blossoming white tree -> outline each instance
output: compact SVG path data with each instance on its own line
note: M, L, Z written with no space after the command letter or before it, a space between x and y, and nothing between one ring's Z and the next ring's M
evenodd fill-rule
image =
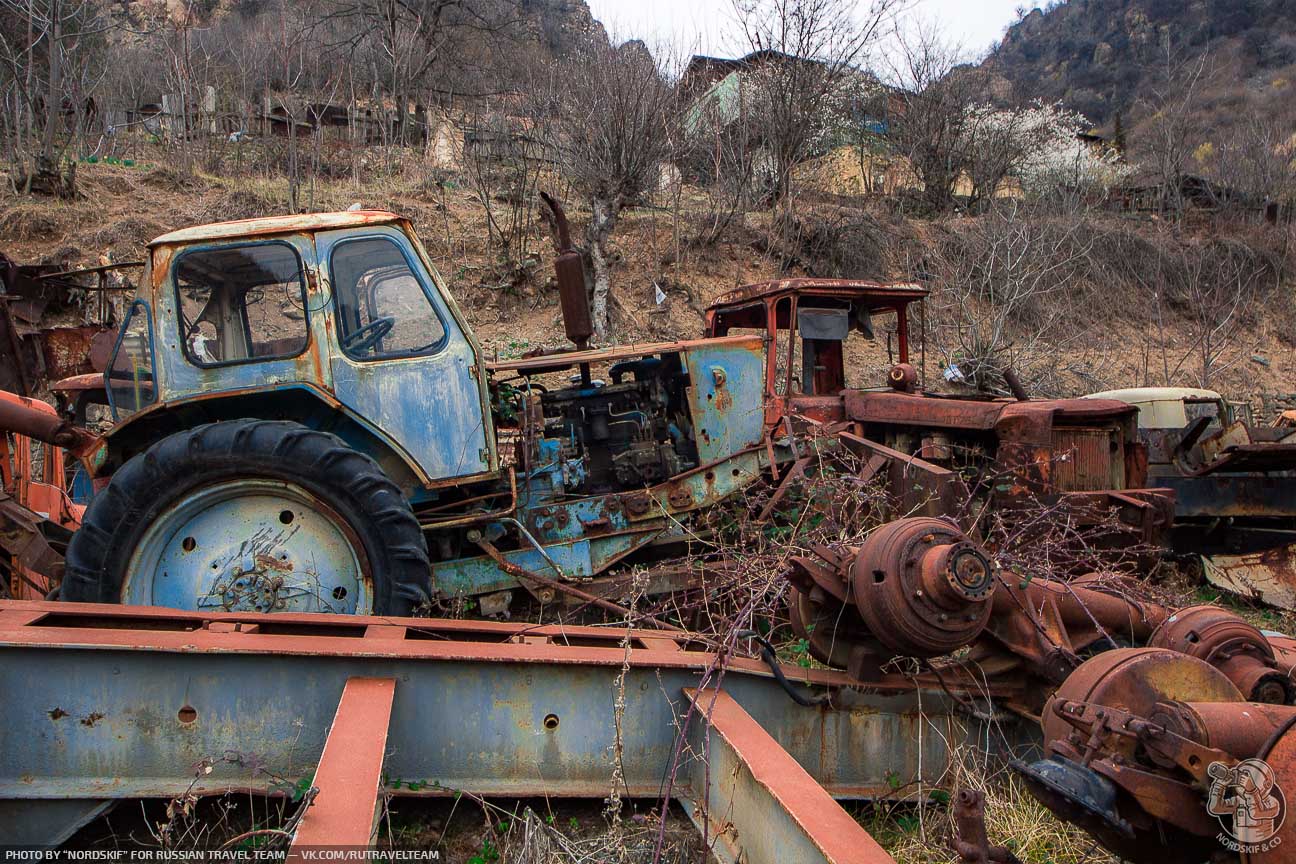
M1001 182L1010 177L1016 179L1026 194L1044 196L1065 189L1087 192L1103 192L1118 182L1129 172L1114 147L1093 146L1080 137L1090 127L1085 117L1057 103L1045 104L1038 101L1023 108L999 109L984 104L970 105L966 111L966 125L974 144L968 172L977 197L992 198Z

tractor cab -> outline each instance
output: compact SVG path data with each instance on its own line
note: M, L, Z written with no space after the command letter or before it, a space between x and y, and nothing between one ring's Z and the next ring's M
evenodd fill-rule
M151 242L147 274L127 316L106 371L103 389L117 422L109 436L108 470L172 429L243 417L286 418L329 431L379 462L409 493L445 482L494 475L498 469L481 350L451 296L440 280L406 219L384 211L354 211L236 221L174 231ZM438 405L449 422L428 423L426 409Z
M706 336L717 337L744 332L761 334L766 338L766 390L767 420L783 416L788 406L807 416L840 414L840 391L897 385L892 377L899 368L905 388L913 388L912 369L908 367L910 346L908 306L925 298L929 292L911 283L880 283L870 281L800 278L748 285L724 294L706 310ZM870 381L869 369L877 370Z

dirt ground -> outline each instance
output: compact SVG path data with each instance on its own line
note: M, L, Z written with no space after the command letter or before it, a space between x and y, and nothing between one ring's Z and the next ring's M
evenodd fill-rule
M463 795L448 797L390 799L378 822L377 848L437 851L446 864L581 864L614 860L626 864L652 861L660 839L662 864L699 864L716 860L705 851L701 836L685 813L674 803L667 809L664 831L657 801L624 801L619 818L609 818L604 801L581 799L494 799L484 801ZM287 839L279 832L289 825L299 805L284 799L233 793L199 800L189 809L161 800L126 803L82 828L62 848L72 850L171 850L191 852L217 850L283 850Z

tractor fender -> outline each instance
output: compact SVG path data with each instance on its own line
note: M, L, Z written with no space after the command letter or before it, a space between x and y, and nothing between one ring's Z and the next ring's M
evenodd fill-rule
M354 449L374 459L408 497L416 490L432 485L430 478L399 444L371 423L322 389L306 383L292 383L269 389L262 387L193 396L151 405L121 421L105 435L106 455L96 463L95 478L107 477L130 458L166 436L208 423L239 419L291 420L310 428L335 434Z

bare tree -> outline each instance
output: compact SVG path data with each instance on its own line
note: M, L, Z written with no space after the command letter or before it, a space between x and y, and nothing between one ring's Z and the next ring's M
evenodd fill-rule
M542 137L535 128L524 130L512 119L499 114L491 114L481 118L474 131L475 143L464 148L463 166L471 188L486 217L488 246L498 246L500 264L515 274L525 268L530 253L529 242L534 231L538 185L546 164L539 146Z
M1212 58L1207 50L1193 55L1180 49L1167 31L1163 36L1159 51L1158 75L1140 100L1148 117L1134 143L1137 155L1154 170L1163 194L1162 206L1177 214L1183 209L1182 180L1193 153L1203 135L1202 122L1198 115L1200 95L1213 73Z
M0 10L6 19L6 26L0 27L0 62L12 82L13 102L26 116L24 127L14 127L15 140L21 141L20 149L31 158L34 169L26 174L25 190L29 192L34 181L50 185L49 191L72 195L74 173L60 174L61 158L76 136L67 134L69 116L73 122L72 132L83 130L94 82L103 75L91 69L90 63L102 46L102 34L113 25L103 16L99 4L86 0L0 0ZM38 130L40 139L38 147L33 137Z
M1253 307L1262 299L1271 271L1252 249L1240 244L1220 242L1194 244L1184 251L1185 281L1180 299L1186 306L1190 346L1170 373L1173 377L1192 359L1197 365L1196 383L1203 388L1210 387L1217 375L1235 363L1243 353L1237 341Z
M1087 212L1082 206L1068 213L1044 213L1019 202L1003 199L978 220L970 220L939 250L946 287L936 300L940 341L947 364L953 364L977 389L1005 392L1004 373L1011 369L1029 385L1039 386L1047 376L1054 374L1059 349L1085 341L1085 328L1077 326L1085 301L1078 289L1091 260L1094 240L1086 228Z
M1296 161L1288 125L1280 118L1253 110L1242 118L1219 147L1216 160L1216 174L1225 187L1238 191L1248 204L1261 204L1265 202L1286 203L1296 194Z
M410 113L426 103L428 95L462 90L463 78L473 76L481 86L490 73L509 68L509 64L482 63L472 52L484 40L505 40L514 35L521 20L521 3L516 0L329 0L315 22L324 34L323 47L349 57L365 50L375 73L375 82L395 104L395 133L398 143L409 143L413 132ZM488 60L498 58L487 53Z
M794 170L810 158L832 124L832 113L844 86L862 76L859 66L905 0L732 0L750 52L745 78L752 117L762 130L761 142L769 171L772 201L785 202L792 192Z
M548 67L544 83L538 86L536 111L546 144L578 190L584 192L590 211L585 237L593 277L592 312L597 341L607 342L610 326L611 270L607 245L625 207L645 197L656 187L662 165L670 159L677 140L677 97L642 42L628 42L617 48L595 39L589 47L568 60Z
M917 180L924 208L933 213L945 212L953 206L955 192L959 179L969 175L977 142L969 109L976 97L971 76L955 71L963 58L960 49L942 38L938 30L929 25L920 25L899 37L891 73L897 84L893 97L883 94L878 98L895 98L900 107L891 118L886 142L893 152L907 161Z
M714 245L751 203L756 184L755 143L759 135L739 87L735 95L736 104L727 106L704 100L690 107L684 116L683 163L689 179L697 184L706 201L693 242L704 247Z

